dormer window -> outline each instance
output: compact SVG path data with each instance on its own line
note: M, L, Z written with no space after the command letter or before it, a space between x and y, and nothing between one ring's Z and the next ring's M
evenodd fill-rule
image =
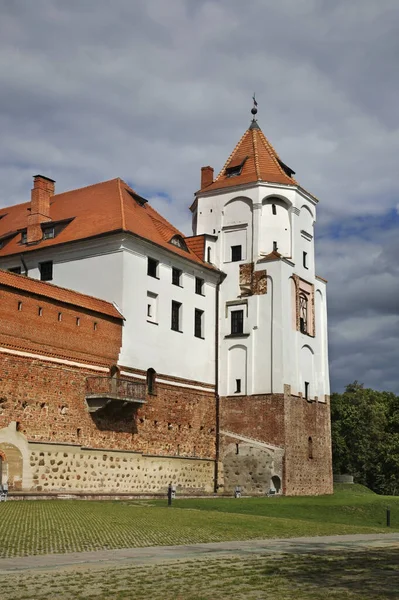
M171 238L170 243L179 248L185 251L189 251L188 250L187 246L182 236L178 235L176 235Z
M53 225L52 227L48 227L43 230L43 240L49 239L53 239L55 236L55 229Z
M226 177L232 177L239 176L241 173L246 160L247 160L247 157L246 157L242 159L237 159L229 163L228 167L226 167L225 172Z
M23 231L22 233L21 231L21 242L22 244L26 244L27 242L27 231Z

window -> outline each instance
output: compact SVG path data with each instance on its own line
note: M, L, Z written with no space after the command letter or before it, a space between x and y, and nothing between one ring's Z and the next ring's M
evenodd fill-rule
M300 294L299 299L299 309L300 325L300 329L301 333L308 333L308 301L307 297L303 294Z
M17 267L15 267L8 269L9 272L17 274L21 274L21 267L19 266Z
M43 311L42 307L38 307L38 316L42 316L43 315Z
M80 319L78 316L76 319L76 326L80 326Z
M149 368L147 371L146 379L147 385L147 393L150 395L155 395L156 391L156 372L153 368Z
M207 249L207 262L210 263L211 263L211 249L209 246Z
M273 241L273 251L276 252L278 251L278 246L277 241Z
M174 301L172 301L171 320L171 329L175 331L181 331L180 327L181 315L181 308L182 304L178 302Z
M157 303L158 295L151 292L147 292L147 312L146 314L147 318L147 322L153 323L157 323Z
M276 205L274 204L272 204L272 214L275 215L277 214Z
M204 295L203 290L204 284L204 280L198 277L196 277L195 280L195 293L199 295Z
M22 244L26 244L27 242L27 231L23 231L25 232L21 232L21 242Z
M172 284L177 286L181 286L181 281L182 271L178 269L173 267L172 270Z
M309 392L310 386L309 382L305 382L304 387L304 392L306 401L307 400L309 400Z
M43 230L43 239L53 239L55 236L55 231L54 227L48 227Z
M41 281L49 281L53 279L53 262L51 261L46 261L48 262L39 263L40 277Z
M241 393L241 379L236 379L236 388L235 393Z
M93 325L93 330L97 330L98 325L97 322L94 322Z
M158 269L159 261L155 260L155 259L148 257L147 272L148 276L155 277L153 278L158 278Z
M22 311L22 301L19 301L18 304L18 311Z
M303 252L303 267L307 269L308 269L307 260L307 253L305 252Z
M235 311L231 311L231 334L241 334L243 333L244 311L242 310L233 310Z
M62 320L62 314L60 311L58 314L58 321L61 322Z
M195 337L202 338L204 337L203 332L203 319L204 311L197 309L195 309L195 314L194 333Z
M235 246L231 246L231 260L232 262L241 261L242 259L242 247L241 245L237 245Z

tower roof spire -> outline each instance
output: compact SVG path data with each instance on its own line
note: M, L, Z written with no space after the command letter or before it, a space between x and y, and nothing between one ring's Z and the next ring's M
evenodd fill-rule
M275 183L297 186L297 182L293 176L295 172L282 162L275 150L263 133L255 117L258 112L258 105L254 93L253 98L253 105L251 110L252 120L250 125L230 155L221 171L212 183L202 188L207 191L220 189L258 182Z

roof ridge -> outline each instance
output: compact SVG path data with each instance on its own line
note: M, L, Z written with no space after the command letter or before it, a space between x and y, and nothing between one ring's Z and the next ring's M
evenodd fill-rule
M99 182L78 188L64 191L56 194L55 193L53 197L60 196L71 193L79 192L83 190L87 190L87 189L100 186L109 183L115 182L120 178L118 177L111 179Z
M254 151L254 158L256 175L258 180L262 179L261 178L259 160L259 159L256 136L256 129L252 129L251 131L252 135L252 139Z
M121 211L122 225L122 229L124 230L126 229L125 224L125 219L124 204L122 195L121 184L121 178L117 177L119 195Z

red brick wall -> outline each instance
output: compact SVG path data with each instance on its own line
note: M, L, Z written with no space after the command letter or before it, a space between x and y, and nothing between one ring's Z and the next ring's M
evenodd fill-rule
M284 448L283 491L288 495L308 495L332 493L331 436L330 431L330 412L329 403L309 402L300 397L288 395L271 395L224 397L220 399L220 429L272 445ZM312 456L309 456L309 437L311 438ZM221 445L230 441L221 435ZM223 457L223 446L220 453Z
M0 345L27 351L59 356L74 360L109 366L117 362L121 344L122 330L122 322L116 319L65 304L52 300L3 287L0 291L1 312L0 327ZM21 310L17 309L21 302ZM61 312L61 321L58 319ZM41 316L38 315L41 308Z
M133 404L116 411L114 403L104 409L103 413L89 413L85 403L86 377L97 374L89 370L50 363L45 361L0 354L0 375L1 387L0 410L0 428L7 427L12 420L18 422L18 429L31 441L72 443L87 447L130 450L152 454L190 456L215 458L215 400L213 394L161 384L157 384L157 394L146 398L147 403L138 409Z

